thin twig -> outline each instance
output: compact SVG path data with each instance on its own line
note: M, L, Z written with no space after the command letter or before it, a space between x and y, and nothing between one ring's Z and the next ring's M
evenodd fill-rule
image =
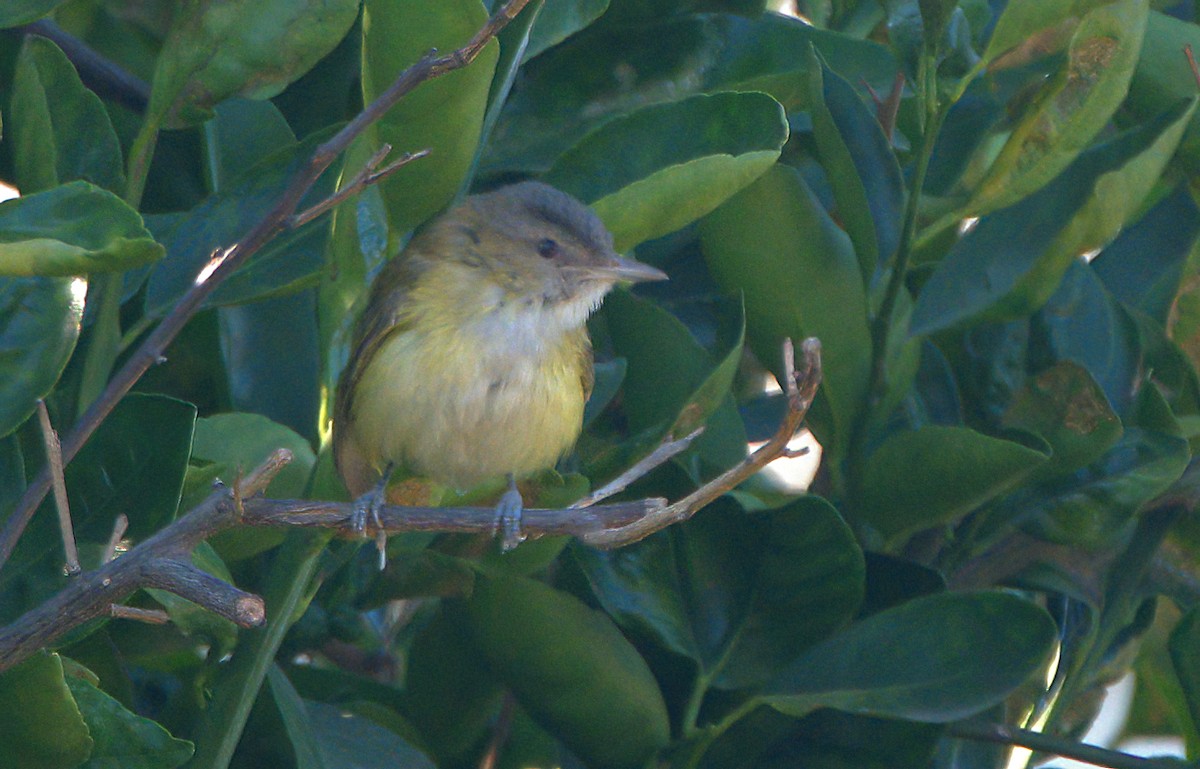
M316 204L303 212L294 215L288 219L287 226L294 229L315 219L371 185L377 183L414 160L425 157L431 153L429 149L403 153L399 158L380 170L375 170L391 151L391 145L385 143L368 161L361 171L332 196Z
M639 540L674 523L688 519L697 511L755 474L772 461L785 453L789 443L800 428L821 382L820 342L815 338L808 338L801 344L802 362L798 371L795 366L794 350L790 339L785 340L783 347L784 377L783 385L788 398L788 410L779 429L767 442L736 466L726 471L685 498L649 514L633 523L614 529L610 528L579 536L584 543L597 547L613 548Z
M45 38L56 44L73 64L82 82L92 91L102 98L117 102L137 112L144 111L149 101L150 85L96 51L80 39L68 33L49 19L41 19L18 29L25 33Z
M164 610L138 608L119 604L113 604L110 609L109 615L114 618L130 619L150 624L166 624L170 622L170 617Z
M129 520L127 516L122 513L117 516L111 533L102 555L101 564L107 563L113 560L116 556L116 551L128 528Z
M1076 742L1046 734L999 723L961 722L949 726L947 732L950 736L976 741L1022 747L1113 769L1177 769L1182 764L1173 760L1148 759L1083 743Z
M102 393L79 419L62 443L63 461L69 464L87 439L146 371L163 357L166 348L217 287L250 257L284 229L300 202L316 181L364 130L421 83L469 65L490 41L524 8L529 0L508 0L465 46L445 56L438 56L431 52L403 71L385 91L328 141L316 148L307 166L297 171L273 208L239 241L228 248L222 262L206 280L196 282L130 356ZM44 468L30 484L0 531L0 567L6 562L33 514L50 487L49 471Z
M77 547L66 489L60 441L50 421L47 408L43 399L38 399L36 404L49 468L51 476L55 502L64 549L65 563L65 570L68 576L75 576L81 572Z
M667 461L687 449L704 431L703 425L682 439L666 440L650 453L615 478L569 506L572 509L586 508L623 491L630 485Z

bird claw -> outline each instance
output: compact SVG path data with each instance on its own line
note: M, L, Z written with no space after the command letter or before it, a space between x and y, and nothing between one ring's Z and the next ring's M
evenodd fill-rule
M381 510L387 499L386 495L388 480L391 474L390 467L377 485L357 498L354 502L350 522L352 530L359 535L365 536L366 525L368 518L371 522L376 533L376 546L379 553L379 568L382 572L386 565L386 550L387 536L380 514Z
M496 529L501 537L501 546L502 552L508 552L516 548L526 538L521 529L521 522L523 507L523 501L521 495L511 477L509 487L497 502L496 509Z

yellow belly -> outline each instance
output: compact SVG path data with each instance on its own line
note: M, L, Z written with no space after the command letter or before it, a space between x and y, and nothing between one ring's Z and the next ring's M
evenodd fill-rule
M569 335L539 350L502 350L503 344L470 348L463 340L432 336L408 329L393 334L373 356L356 388L352 412L352 439L367 462L380 471L389 464L462 490L508 472L520 477L554 465L573 445L581 429L585 397L581 370L588 360L582 328L579 335Z

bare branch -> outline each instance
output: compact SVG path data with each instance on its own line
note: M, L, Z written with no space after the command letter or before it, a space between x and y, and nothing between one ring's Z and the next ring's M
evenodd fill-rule
M101 563L107 563L115 558L117 549L128 528L129 520L127 516L123 513L118 515L107 543L101 557Z
M115 604L110 607L110 616L114 618L130 619L151 624L166 624L170 622L170 617L165 611L154 609L146 609L119 604Z
M675 440L666 440L652 452L603 486L569 506L573 509L586 508L623 491L630 485L667 461L687 449L703 432L704 428L700 427L683 438Z
M308 209L289 218L286 225L290 228L295 228L315 219L357 194L370 185L380 181L414 160L425 157L430 154L430 149L423 149L412 153L406 152L382 169L377 170L379 165L391 151L391 145L385 143L368 161L360 172L333 195Z
M780 427L772 438L743 461L681 500L656 511L637 521L616 529L607 529L579 536L584 543L597 547L613 548L639 540L672 524L689 518L697 511L758 472L769 463L787 452L789 442L799 429L815 396L821 381L820 345L816 338L808 338L802 343L801 350L803 357L799 372L795 368L794 351L790 340L785 340L783 351L785 380L782 384L788 397L788 410Z
M430 52L398 75L393 84L328 141L318 147L305 167L297 171L273 208L238 242L226 249L225 258L208 279L195 283L156 328L151 332L110 381L104 392L90 406L63 441L62 450L64 462L69 463L98 426L147 370L162 358L167 347L215 289L250 257L283 230L305 195L321 175L363 131L421 83L469 65L492 39L524 8L529 0L510 0L499 9L465 46L443 57ZM30 484L0 531L0 567L6 562L34 512L50 488L49 470L44 468Z
M81 572L77 548L66 490L61 447L57 434L52 426L44 400L38 399L37 410L53 487L55 504L59 519L61 536L63 541L66 573L70 576L74 576Z

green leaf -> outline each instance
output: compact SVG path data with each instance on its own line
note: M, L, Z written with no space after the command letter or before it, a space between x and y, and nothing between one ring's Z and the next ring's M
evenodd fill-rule
M625 291L615 291L606 299L604 314L616 353L627 360L623 405L632 433L656 428L652 441L656 443L663 437L681 438L703 425L728 394L741 357L744 325L740 310L726 314L719 338L719 347L711 352L704 350L680 321L655 304Z
M1047 186L1015 205L981 218L976 228L958 240L921 289L914 311L911 334L927 334L970 322L1021 317L1041 306L1055 290L1059 280L1079 253L1105 245L1136 212L1170 158L1195 107L1193 103L1181 103L1148 124L1088 150Z
M430 156L397 171L380 184L393 232L407 232L455 199L473 161L487 105L488 94L498 55L498 45L491 41L470 66L425 83L386 113L368 132L370 144L390 143L397 151L431 150ZM382 93L405 67L411 65L432 48L448 53L466 42L486 23L488 15L480 0L443 0L434 4L419 0L365 0L363 12L363 97L368 103Z
M267 672L267 680L295 756L297 769L325 769L326 765L317 742L308 712L302 699L278 665L273 663Z
M1179 621L1170 636L1168 647L1172 664L1187 703L1187 707L1191 717L1193 731L1200 730L1200 607L1193 607Z
M1004 508L1029 520L1026 526L1038 536L1056 542L1091 548L1110 546L1121 539L1138 510L1147 502L1163 492L1180 478L1191 456L1187 441L1182 437L1177 423L1155 385L1147 382L1137 394L1136 413L1127 419L1123 435L1100 460L1076 474L1049 484L1028 487L1005 501Z
M1009 594L980 592L976 593L946 593L920 598L864 619L809 650L768 688L764 701L787 714L801 716L823 706L858 713L936 723L958 720L997 704L1046 664L1053 647L1057 628L1045 611L1028 601Z
M435 769L434 763L423 753L396 733L377 722L386 720L384 716L372 717L357 714L358 707L351 709L341 708L319 702L304 702L304 707L309 712L314 741L319 748L325 766L370 769L394 769L398 766L408 769Z
M1200 233L1200 214L1186 186L1181 184L1173 194L1166 197L1134 224L1127 228L1090 263L1098 276L1112 295L1128 307L1139 309L1163 326L1167 324L1189 255Z
M487 662L472 639L467 616L460 605L444 603L443 608L416 636L411 648L405 685L405 712L441 766L460 765L470 757L481 739L485 737L505 696L503 687L490 670Z
M270 453L279 448L288 449L292 454L292 460L272 481L265 494L277 498L297 498L303 496L309 475L317 459L309 443L290 429L258 414L248 413L225 413L197 419L192 447L192 459L216 464L219 469L217 474L228 483L250 471L267 458Z
M192 743L171 737L169 732L155 721L133 713L116 700L83 678L71 677L66 679L67 686L82 712L88 731L95 743L88 760L79 769L173 769L182 765L194 755ZM57 733L57 721L53 731Z
M64 0L9 0L0 10L0 29L8 28L23 25L34 21L48 14Z
M25 195L50 189L62 182L84 179L119 195L124 191L125 179L120 145L101 99L83 86L70 60L51 42L41 37L27 36L19 54L13 84L8 138L11 142L16 185Z
M164 248L156 243L144 226L140 215L112 193L83 181L74 181L47 190L0 203L0 276L70 276L98 272L123 271L156 261L164 254Z
M472 633L494 672L505 682L524 708L587 764L608 767L639 767L669 740L669 717L657 683L643 659L604 614L590 609L575 598L536 581L520 577L496 574L480 576L467 606Z
M147 118L154 125L181 127L207 119L216 104L236 94L261 100L275 96L336 47L358 15L359 0L218 0L214 2L184 4L175 17L157 60Z
M277 204L293 175L308 162L313 149L328 136L322 133L275 152L182 216L154 217L148 221L172 257L159 263L151 273L146 292L145 307L148 314L159 317L173 307L192 285L217 251L233 245ZM324 216L280 234L253 255L206 300L206 306L242 303L295 291L317 283L322 269L329 230L329 218ZM322 175L300 203L300 211L330 195L341 166L336 163Z
M796 342L811 335L821 339L824 379L822 390L832 416L832 435L827 428L820 437L825 450L834 457L844 450L864 395L869 373L871 345L867 325L867 304L859 265L850 243L795 170L778 164L703 220L699 226L705 259L716 281L725 291L743 292L750 343L759 359L778 371L781 339L789 337Z
M886 264L896 250L899 242L905 195L904 183L889 141L876 118L847 81L827 67L813 51L810 55L810 96L813 127L819 158L829 180L840 217L853 245L862 269L864 282L870 282L879 264Z
M96 744L64 678L63 663L58 655L42 651L0 675L0 769L26 769L33 766L42 769L74 769L87 759Z
M1064 24L1072 25L1078 23L1079 18L1092 9L1112 2L1112 0L1009 0L998 19L980 63L981 67L989 64L1012 49L1028 42L1036 34Z
M867 461L855 516L875 527L891 542L923 529L953 521L997 496L1014 488L1047 460L1047 454L1014 442L987 436L965 427L928 426L916 430L897 433L883 442Z
M864 586L864 557L848 527L827 501L809 495L770 513L748 515L729 499L717 501L685 523L618 551L599 551L577 546L572 551L600 604L629 634L694 660L706 682L728 690L763 685L806 648L848 622L860 607Z
M1061 361L1026 381L1025 387L1017 393L1004 416L1003 426L1022 430L1038 435L1049 444L1053 452L1049 460L1034 476L1035 481L1057 474L1074 472L1100 458L1120 437L1123 430L1121 422L1113 411L1103 391L1085 368L1071 361Z
M1125 106L1135 120L1148 120L1183 99L1190 99L1196 95L1195 77L1187 58L1182 52L1189 46L1195 51L1200 51L1200 28L1193 22L1182 20L1153 9L1149 14L1144 39L1136 69L1129 87L1129 94ZM1194 114L1180 147L1179 158L1190 172L1200 171L1200 117Z
M1107 291L1090 265L1079 260L1071 265L1058 288L1031 323L1031 343L1044 361L1073 361L1087 370L1100 386L1113 410L1124 419L1127 414L1138 384L1144 377L1136 324Z
M54 386L69 360L78 338L83 313L86 282L76 279L36 278L0 278L0 384L0 436L10 434L34 411L37 400L46 396Z
M1084 150L1107 123L1126 96L1142 43L1149 5L1148 0L1119 0L1088 12L1075 31L1059 74L1043 88L1033 108L1023 116L972 197L967 209L974 216L1014 204L1040 188L1056 176ZM1175 151L1172 145L1167 157Z
M611 232L618 252L676 230L706 214L763 173L776 161L789 132L781 105L762 93L721 93L710 96L699 95L669 104L651 106L617 118L591 133L557 159L543 180L591 204Z
M545 4L534 25L528 46L524 55L524 60L531 59L586 27L602 15L609 8L609 0L556 0Z
M864 80L880 91L889 87L897 67L888 50L874 43L807 25L793 18L765 12L752 18L716 13L659 17L630 25L596 24L529 62L505 107L482 165L486 174L518 171L538 174L587 133L614 118L652 104L676 101L693 94L726 91L763 91L779 101L789 112L803 108L807 101L807 52L813 44L836 70L855 83Z

